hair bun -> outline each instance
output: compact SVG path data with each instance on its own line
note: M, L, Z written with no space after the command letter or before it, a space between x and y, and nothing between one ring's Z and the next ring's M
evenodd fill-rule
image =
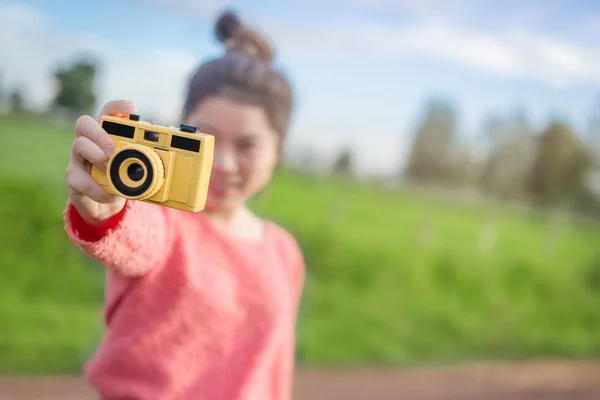
M234 12L230 10L226 10L220 15L215 24L215 34L218 40L224 44L227 52L241 52L255 58L263 60L267 62L271 62L274 56L273 51L267 40L254 30L243 25L240 20Z
M225 10L219 17L216 22L215 27L215 34L217 38L221 43L225 43L226 41L234 36L235 31L239 29L242 25L239 19L233 11Z

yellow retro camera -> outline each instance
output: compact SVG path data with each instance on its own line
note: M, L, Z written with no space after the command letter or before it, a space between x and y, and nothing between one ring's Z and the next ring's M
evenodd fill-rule
M106 173L93 166L91 176L110 193L127 199L144 201L168 207L194 212L203 210L205 206L214 153L214 136L201 133L197 127L183 124L178 127L155 124L140 120L140 115L133 114L127 117L101 116L100 123L103 129L109 134L115 145L115 152L108 162Z

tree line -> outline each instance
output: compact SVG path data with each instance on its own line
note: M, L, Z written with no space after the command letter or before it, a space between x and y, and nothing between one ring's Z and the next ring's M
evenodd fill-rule
M485 195L505 201L527 202L535 206L547 209L566 208L576 212L600 216L600 162L598 148L600 141L600 103L591 118L587 132L576 132L567 121L559 118L551 118L541 130L535 130L524 112L517 112L509 117L501 118L496 116L490 117L485 124L476 148L460 139L457 133L457 121L455 109L446 102L435 101L428 105L422 122L416 131L407 165L401 175L406 182L423 185L440 185L457 188L475 188Z

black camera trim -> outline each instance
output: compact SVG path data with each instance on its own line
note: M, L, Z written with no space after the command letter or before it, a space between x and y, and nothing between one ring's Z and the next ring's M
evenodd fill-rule
M112 161L109 173L114 187L121 193L127 196L140 196L147 192L152 183L155 171L153 170L152 165L148 157L138 150L128 149L117 154ZM146 179L139 187L132 188L123 183L119 176L119 168L123 162L131 158L139 160L146 168L147 174Z

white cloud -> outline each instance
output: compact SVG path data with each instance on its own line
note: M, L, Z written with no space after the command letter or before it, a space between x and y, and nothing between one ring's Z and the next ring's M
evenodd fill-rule
M443 15L448 18L453 17L457 17L463 14L466 9L472 8L473 0L397 0L393 1L389 0L354 0L355 3L365 6L372 6L377 7L384 6L389 9L398 9L415 16L423 18L434 17L439 17Z
M222 0L139 0L143 3L150 3L157 4L161 6L165 6L166 10L199 16L202 17L208 17L213 18L220 12L221 12L225 4Z
M556 86L586 83L600 84L600 46L588 48L554 38L523 31L511 31L504 33L490 33L459 27L433 18L410 27L404 28L393 27L389 28L377 23L351 19L334 26L310 28L297 22L264 21L263 29L277 40L277 47L290 52L303 52L308 55L321 57L355 54L399 60L416 56L434 59L496 76L510 76L536 80ZM136 100L140 108L149 108L160 117L176 115L180 107L184 81L198 58L194 55L162 49L146 53L134 54L129 48L113 46L100 38L83 35L74 36L51 27L42 11L17 3L0 3L0 64L4 81L22 85L31 103L37 106L45 105L51 98L55 89L50 73L58 64L87 49L100 58L104 67L98 83L100 102L115 98L126 97ZM168 7L182 9L205 17L220 10L221 1L196 2L189 0L176 0ZM417 2L405 0L404 4L427 13L438 1ZM165 0L143 0L165 4ZM452 4L456 5L467 0L457 0Z
M46 17L44 13L32 7L25 6L20 3L2 2L0 5L0 27L10 27L11 25L20 26L18 25L32 24L36 26L40 25L46 22Z
M4 86L23 88L28 103L35 107L45 107L53 98L56 88L51 72L59 66L69 62L73 57L89 52L101 61L98 79L96 83L98 88L98 107L110 100L120 98L132 99L140 111L147 110L158 118L171 120L177 117L181 107L183 86L197 59L195 55L171 51L167 49L157 49L151 52L136 51L124 46L115 46L96 36L82 35L73 35L56 29L48 24L45 15L37 9L17 3L3 3L0 7L0 65Z
M495 76L516 77L539 81L557 87L575 84L600 84L600 45L584 46L558 38L536 34L522 30L511 29L503 33L489 33L474 29L463 28L440 20L431 19L427 22L423 22L407 28L388 28L376 23L358 22L354 24L345 23L343 28L334 28L308 29L298 26L274 24L267 29L278 41L278 47L285 48L291 47L322 56L336 57L350 53L380 57L398 61L410 57L423 57L444 62ZM348 30L348 25L354 26Z
M308 21L271 20L259 15L250 7L240 5L239 9L244 19L258 24L277 41L277 47L291 51L301 51L311 55L322 55L338 56L350 53L400 60L407 57L425 57L496 76L509 76L535 80L554 86L562 86L575 84L600 83L600 44L584 45L531 31L532 27L556 13L550 4L520 4L511 0L501 12L505 32L489 32L473 28L464 28L466 20L483 21L497 6L493 3L471 0L353 0L348 3L377 7L384 7L391 11L411 15L417 22L412 26L404 28L382 26L379 21L369 21L362 15L351 19L338 15L332 17L332 23L321 27L309 26ZM174 0L169 2L170 8L196 14L203 18L214 17L224 4L221 0L199 2L192 0ZM577 29L593 34L599 32L600 15L582 14ZM166 4L166 0L142 0L149 2Z
M385 30L376 27L362 33L373 45L372 51L390 57L403 57L412 55L429 57L493 75L520 77L541 81L547 84L559 86L582 83L600 83L600 70L596 67L600 62L600 48L582 48L573 43L554 38L541 36L521 31L510 31L504 34L488 34L440 23L432 23L407 30Z

